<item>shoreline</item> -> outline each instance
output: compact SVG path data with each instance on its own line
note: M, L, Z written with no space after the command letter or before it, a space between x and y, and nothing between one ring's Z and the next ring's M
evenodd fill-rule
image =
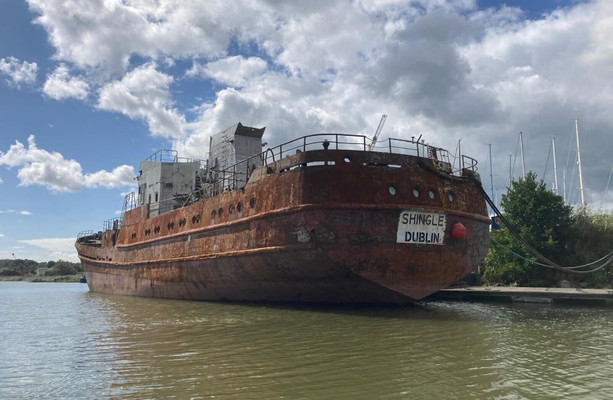
M11 282L20 282L18 281L27 282L45 282L72 283L70 282L79 283L81 278L82 274L76 274L74 275L68 275L46 276L44 275L40 276L36 275L20 276L0 276L0 282L6 281Z

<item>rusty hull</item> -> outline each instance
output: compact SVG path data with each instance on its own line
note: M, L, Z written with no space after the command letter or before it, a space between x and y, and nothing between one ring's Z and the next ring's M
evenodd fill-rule
M127 212L121 229L103 231L101 243L76 243L90 290L95 292L194 300L342 302L363 303L407 303L427 296L466 276L485 257L489 239L489 222L484 199L469 180L443 176L434 172L448 168L432 160L406 155L354 151L320 150L297 154L255 170L245 188L225 192L162 215L149 218L146 205ZM403 210L444 212L447 216L443 245L395 243L399 218ZM451 226L460 221L467 229L466 239L453 239L450 234ZM414 196L413 189L419 190L419 197Z

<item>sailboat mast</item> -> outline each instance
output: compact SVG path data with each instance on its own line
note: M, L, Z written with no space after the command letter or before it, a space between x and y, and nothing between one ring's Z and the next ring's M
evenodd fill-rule
M579 136L578 127L578 117L575 121L576 134L577 148L577 154L579 173L580 187L581 201L581 205L584 206L586 205L584 194L584 189L582 173L581 157L580 152Z
M522 178L526 179L525 178L525 163L524 154L523 137L523 133L521 130L519 135L520 139L520 146L522 165Z
M513 178L512 177L512 154L509 154L509 187L511 187Z
M458 154L459 166L459 170L462 170L463 168L462 156L461 149L461 140L463 139L459 139L458 142Z
M488 144L489 148L489 153L490 173L490 178L491 184L490 188L491 188L492 201L496 204L496 202L494 190L493 185L493 178L492 159L492 144Z
M552 147L553 155L554 175L554 193L558 194L558 184L557 167L556 158L555 141L555 137L552 137Z

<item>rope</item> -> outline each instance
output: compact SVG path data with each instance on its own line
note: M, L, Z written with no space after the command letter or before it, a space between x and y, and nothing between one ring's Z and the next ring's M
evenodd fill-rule
M613 262L613 251L606 256L594 262L582 266L564 267L550 260L528 243L524 238L520 236L511 223L507 220L489 197L483 188L481 183L475 176L462 177L446 174L432 168L420 161L417 163L418 167L422 168L444 179L462 181L471 181L479 191L494 212L514 236L534 255L544 263L541 265L564 272L579 274L584 274L591 273L606 267ZM608 260L595 269L586 271L576 271L575 269L595 264L608 257ZM533 262L531 259L527 261Z
M490 237L490 240L497 245L501 247L506 251L517 257L534 265L550 268L554 268L552 266L534 261L523 256L515 252L508 247L501 243ZM613 252L610 253L596 261L590 263L577 266L569 267L564 267L569 270L570 270L588 267L602 261L607 258L613 255ZM592 270L586 271L579 271L585 273L589 273L597 271L605 267L607 265L606 263Z
M577 274L585 274L594 272L607 266L613 261L613 251L603 258L609 258L603 265L593 270L585 271L576 271L575 269L583 266L565 267L561 266L546 257L526 241L505 218L484 190L480 181L473 178L472 180L476 187L499 218L499 220L505 224L511 234L517 238L532 254L545 263L545 266L556 269L560 271ZM592 265L599 261L597 261L588 265Z

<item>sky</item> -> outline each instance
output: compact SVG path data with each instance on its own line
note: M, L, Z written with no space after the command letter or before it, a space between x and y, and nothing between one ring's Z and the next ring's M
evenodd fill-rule
M287 2L272 0L204 1L191 0L0 0L0 258L79 261L74 248L75 235L84 230L102 230L103 221L119 216L125 195L134 190L139 162L160 149L176 149L181 156L206 159L209 135L237 123L267 129L263 140L273 145L312 133L337 132L373 136L382 114L388 115L380 140L421 135L429 144L464 154L477 158L484 185L499 201L510 180L522 176L519 135L522 131L526 171L534 171L551 189L554 181L552 141L555 137L558 191L571 205L580 203L575 128L578 119L585 198L591 210L610 213L613 209L613 19L613 0L508 0L430 0L418 1L376 0Z

